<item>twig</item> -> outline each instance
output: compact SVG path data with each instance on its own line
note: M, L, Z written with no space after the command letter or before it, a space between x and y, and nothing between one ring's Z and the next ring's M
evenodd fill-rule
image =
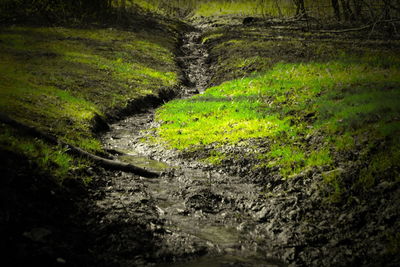
M318 32L327 33L344 33L348 32L359 31L367 29L373 26L371 25L367 25L360 27L356 28L352 28L339 30L321 30Z
M382 23L391 23L400 21L400 19L395 19L391 20L380 20L370 24L355 28L344 29L340 30L321 30L317 32L326 33L344 33L348 32L359 31L367 29L372 27L373 29L377 24Z
M368 35L368 38L369 40L378 22L383 18L384 14L384 12L386 11L382 10L382 13L378 20L377 20L373 23L372 28Z

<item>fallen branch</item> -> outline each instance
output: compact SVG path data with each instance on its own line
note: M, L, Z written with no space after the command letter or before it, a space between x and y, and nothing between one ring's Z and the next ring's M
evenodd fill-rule
M326 33L342 33L358 31L364 30L372 27L374 25L370 24L372 25L366 25L361 27L355 28L351 28L339 30L321 30L317 32Z
M396 19L392 20L380 20L370 24L355 28L351 28L338 30L321 30L317 32L326 33L343 33L350 32L359 31L371 28L376 26L377 24L382 23L391 23L400 21L400 20Z
M55 145L60 144L68 148L67 153L74 155L81 156L93 161L94 162L107 169L118 170L133 173L144 177L151 178L159 177L161 175L159 173L147 170L143 168L130 164L122 162L112 160L101 157L88 152L78 147L68 144L49 134L44 133L33 127L23 124L12 119L6 115L0 113L0 122L7 124L15 128L22 130L31 136L39 138L47 142Z

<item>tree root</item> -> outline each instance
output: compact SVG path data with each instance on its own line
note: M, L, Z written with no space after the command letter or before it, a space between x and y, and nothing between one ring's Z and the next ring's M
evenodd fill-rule
M148 178L152 178L159 177L160 173L147 170L143 168L130 164L113 160L108 159L95 155L80 148L64 142L60 140L56 137L47 133L42 132L35 128L31 126L20 123L11 118L4 114L0 114L0 122L7 124L13 127L23 131L28 134L34 137L40 138L48 143L56 145L59 144L68 148L67 153L77 156L81 156L90 160L106 169L117 170L128 172L141 176Z

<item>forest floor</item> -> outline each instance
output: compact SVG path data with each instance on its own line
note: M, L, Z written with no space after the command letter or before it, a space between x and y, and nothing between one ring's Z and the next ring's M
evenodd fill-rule
M36 262L50 266L152 266L304 266L377 265L396 266L400 263L399 254L399 139L399 43L395 40L378 38L372 35L367 40L364 33L354 32L337 35L331 33L306 31L304 23L270 22L257 21L248 25L242 25L242 18L228 17L193 20L195 27L180 25L172 40L158 43L175 53L173 61L161 57L166 50L153 46L152 54L142 58L147 70L145 78L134 72L129 78L135 86L148 89L136 95L147 95L149 91L158 92L157 82L170 93L160 97L137 97L138 101L126 104L129 99L117 98L118 103L108 103L110 96L106 95L93 107L76 104L105 117L109 114L110 129L101 135L102 145L110 157L162 172L159 178L149 179L123 172L109 171L96 167L80 166L91 179L85 185L82 180L67 178L59 186L49 174L38 172L26 156L2 148L2 172L8 178L3 181L2 247L10 256L10 263ZM90 129L73 128L74 121L54 126L44 121L42 128L58 133L64 128L85 133L88 139ZM124 54L121 60L106 55L94 64L126 70ZM179 95L180 99L174 100L155 110L151 106L172 95ZM155 55L168 63L151 69L150 59ZM113 36L114 41L102 40L101 47L105 50L120 41L119 36ZM87 86L88 102L95 102L96 86ZM101 79L104 69L93 81L101 82L106 93L109 79ZM159 27L158 34L169 35L168 28ZM137 46L152 39L148 32ZM102 150L90 141L86 149ZM69 53L73 60L83 61L80 55ZM127 77L112 75L117 83ZM11 115L24 117L25 109ZM80 136L74 136L73 144L79 144ZM29 56L24 52L18 54L21 60ZM3 144L11 137L3 133Z

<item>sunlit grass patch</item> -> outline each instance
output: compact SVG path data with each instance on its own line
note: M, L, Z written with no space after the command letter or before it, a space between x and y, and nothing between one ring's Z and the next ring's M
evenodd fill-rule
M295 175L308 168L319 167L334 168L337 161L336 153L355 149L355 139L359 141L362 135L365 143L376 139L393 139L399 132L399 122L396 118L400 117L400 70L392 66L383 67L381 63L360 58L356 61L344 58L324 63L282 63L275 66L272 70L245 78L229 81L208 89L204 94L187 99L170 102L157 112L157 118L162 124L158 131L159 136L170 146L179 149L200 150L205 146L212 146L218 151L218 147L228 144L235 144L243 140L262 139L271 144L266 152L258 156L260 168L278 168L283 178ZM216 155L211 155L209 161L213 162Z
M230 14L245 15L255 14L259 12L257 12L257 5L255 2L243 1L237 1L233 2L231 1L227 2L223 1L217 1L213 2L201 3L195 12L197 16L207 16L226 15Z
M160 7L159 2L155 1L141 0L129 0L131 1L127 1L127 5L134 4L147 11L149 11L155 13L164 14L165 16L165 10L164 10Z
M169 140L171 146L181 149L193 146L215 143L236 143L247 138L256 138L275 134L286 129L286 123L273 116L267 116L257 110L258 103L251 99L244 98L239 100L231 97L220 97L214 98L211 92L208 99L206 95L199 96L187 101L177 100L169 102L158 111L157 118L164 123L160 136L165 139Z
M6 53L14 55L14 61L19 61L25 65L26 72L36 74L39 83L40 77L46 77L42 83L52 82L56 86L82 92L82 83L90 92L79 95L91 101L95 101L91 95L94 89L99 92L96 98L97 103L107 106L111 103L121 103L140 95L156 92L156 85L165 86L171 86L177 83L176 74L176 68L171 50L173 46L165 41L165 37L159 37L159 41L153 36L148 39L146 34L142 34L112 29L78 29L56 28L29 28L15 27L5 29L0 38L5 40L0 48ZM113 91L124 97L118 101L110 101Z
M205 44L208 42L213 41L211 40L215 40L221 37L223 37L223 33L211 33L213 34L208 34L203 38L202 39L202 43Z
M115 79L122 82L125 81L136 81L146 85L156 82L164 86L171 86L177 83L176 73L172 72L161 72L154 69L145 66L135 62L129 62L125 61L122 57L112 60L96 55L92 54L76 52L69 52L64 54L67 61L83 63L83 64L94 65L98 70L102 70L109 74ZM152 93L148 90L144 90L145 93Z
M203 36L203 41L210 46L210 56L215 62L213 69L216 72L211 80L215 85L225 81L249 76L254 73L268 71L275 65L279 63L320 62L331 61L343 54L347 56L346 52L350 45L340 45L333 43L317 41L305 42L306 37L304 33L294 31L292 36L288 36L287 32L280 35L279 30L261 30L258 28L246 28L244 27L231 34L224 34L222 29L218 29Z
M281 174L286 178L294 172L299 171L300 168L304 166L305 156L303 151L297 147L294 146L290 147L291 146L274 145L271 149L271 151L267 153L266 157L269 161L267 164L268 167L272 167L279 166Z

